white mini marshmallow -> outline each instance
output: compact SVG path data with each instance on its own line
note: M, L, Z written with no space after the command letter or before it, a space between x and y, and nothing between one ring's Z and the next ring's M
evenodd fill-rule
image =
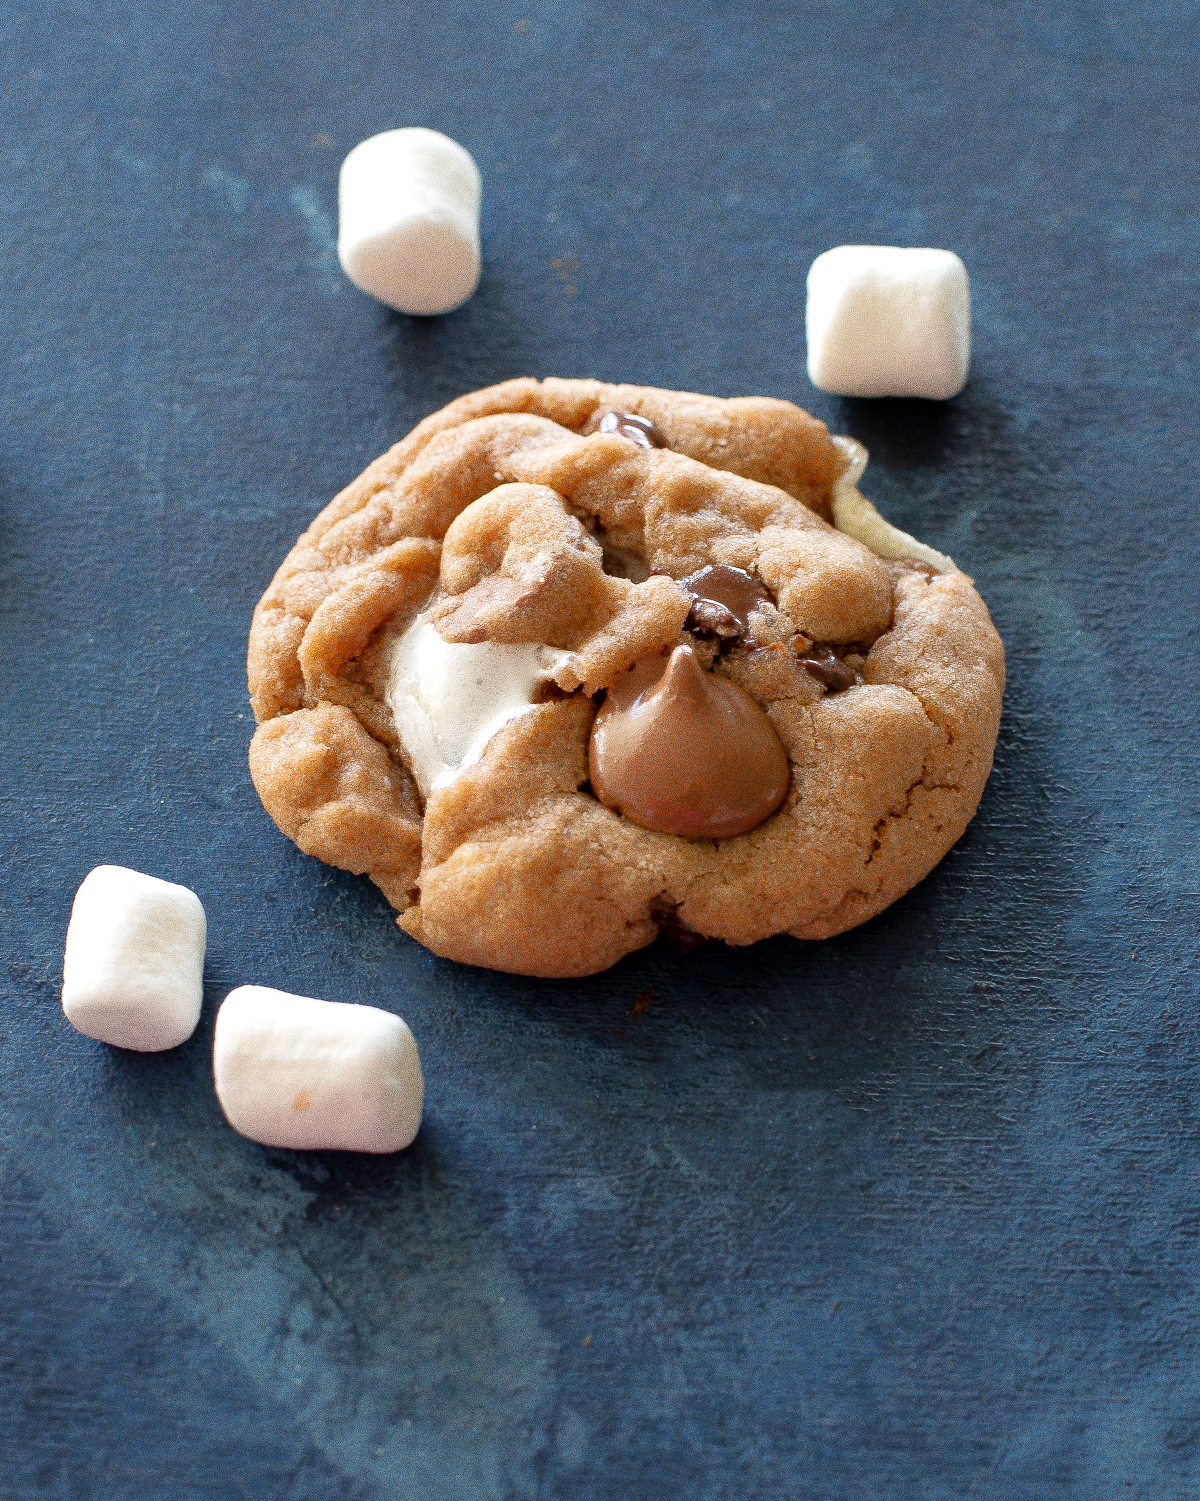
M863 397L904 396L946 399L959 393L967 379L970 353L970 298L967 271L958 256L946 250L846 245L817 256L808 273L806 318L809 378L816 387L834 394Z
M190 889L122 867L105 865L93 869L78 888L66 937L62 1005L67 1018L80 1033L115 1046L144 1052L170 1049L186 1041L196 1028L201 1008L206 921L201 901Z
M410 1029L400 1018L377 1008L304 997L249 984L229 993L217 1014L214 1047L214 1075L217 1096L229 1122L239 1133L264 1145L304 1149L336 1149L386 1154L408 1146L416 1135L422 1118L424 1083L417 1047Z
M437 131L414 127L383 132L360 143L346 156L340 172L338 255L345 273L356 286L400 312L418 315L442 314L457 308L474 293L480 274L479 218L482 188L480 174L469 151Z

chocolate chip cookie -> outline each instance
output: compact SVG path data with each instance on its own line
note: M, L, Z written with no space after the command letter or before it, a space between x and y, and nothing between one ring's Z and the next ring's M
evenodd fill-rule
M399 912L399 925L438 955L531 976L578 976L601 970L665 932L682 943L717 938L740 946L783 931L804 939L831 936L873 916L924 876L960 836L976 808L992 762L1004 680L1003 647L977 591L949 559L889 526L856 488L867 455L792 404L764 398L720 398L588 381L519 379L463 397L421 423L322 511L285 560L254 613L247 669L258 728L249 754L254 783L275 824L307 854L372 878Z

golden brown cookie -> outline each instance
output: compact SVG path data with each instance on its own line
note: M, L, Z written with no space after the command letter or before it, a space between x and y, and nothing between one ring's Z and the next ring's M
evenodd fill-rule
M666 932L743 944L783 931L805 939L832 936L874 915L922 878L956 841L976 809L992 761L1004 681L1003 648L978 593L950 560L888 526L855 488L867 456L790 403L763 398L725 399L587 381L519 379L467 396L428 418L336 498L299 539L255 609L247 671L258 728L249 755L254 784L276 824L308 854L372 878L400 913L399 925L437 954L498 969L549 977L591 974Z

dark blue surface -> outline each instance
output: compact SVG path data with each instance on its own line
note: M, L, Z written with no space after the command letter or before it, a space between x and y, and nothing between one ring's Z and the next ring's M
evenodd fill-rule
M1194 5L980 4L580 5L206 4L48 3L0 6L0 652L6 977L0 1035L0 1497L100 1501L392 1501L743 1501L1033 1501L1192 1498L1200 1481L1197 1112L1197 390L1200 16ZM678 955L659 945L579 984L505 978L438 961L398 934L373 887L304 858L273 829L249 785L243 657L249 610L308 518L386 444L461 391L527 372L793 397L873 450L864 488L890 518L955 556L975 576L1008 645L1010 684L995 773L975 823L937 872L877 921L832 943ZM429 1079L426 1125L411 1151L384 1161L261 1150L225 1127L210 1086L212 1015L227 989L247 980L396 1009L415 1027ZM823 398L804 379L803 276L815 253L851 241L949 246L973 274L976 343L971 385L949 406ZM483 286L460 313L423 323L387 313L343 281L333 251L336 168L354 142L398 123L442 128L474 152L485 178ZM211 920L205 1013L195 1039L170 1056L123 1055L72 1033L58 1009L62 937L75 885L100 861L123 862L195 887Z

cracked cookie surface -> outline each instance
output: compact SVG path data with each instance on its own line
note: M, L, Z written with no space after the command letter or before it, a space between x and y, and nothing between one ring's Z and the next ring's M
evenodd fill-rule
M258 728L250 752L253 781L275 823L307 853L372 878L399 912L400 926L438 954L494 968L550 977L594 973L667 931L746 944L783 931L805 939L831 936L871 917L927 874L973 816L991 764L1003 690L1003 646L971 581L929 548L916 560L881 556L830 523L864 508L895 538L853 487L866 456L791 404L759 397L730 400L586 381L516 380L465 397L427 419L326 507L292 549L254 612L247 669ZM791 783L779 809L746 834L692 839L639 826L598 801L588 781L588 743L601 693L634 664L684 644L763 708L788 757ZM437 631L438 651L502 653L513 665L537 660L538 685L465 760L435 776L398 731L393 678L401 642L416 620ZM744 636L721 634L684 584L715 565L752 575L764 596ZM603 422L612 411L638 420Z

